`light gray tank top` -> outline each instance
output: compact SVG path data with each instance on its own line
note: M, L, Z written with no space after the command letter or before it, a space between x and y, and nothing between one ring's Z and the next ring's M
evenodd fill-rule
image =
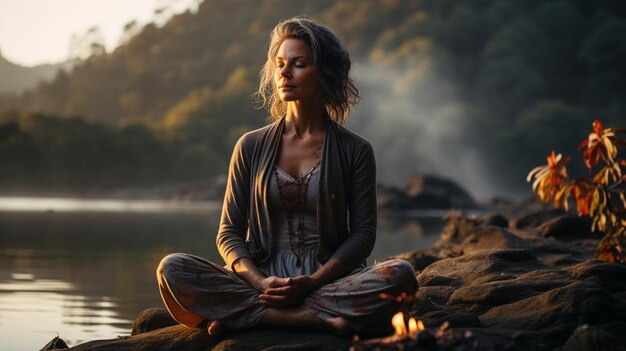
M272 223L273 245L272 255L268 261L259 267L266 275L273 275L283 277L302 275L311 275L321 266L316 257L318 245L317 220L317 194L320 172L320 166L318 165L307 172L303 178L311 176L308 185L303 214L304 234L304 252L301 258L301 267L296 267L297 256L293 252L290 246L287 221L277 182L276 175L281 183L283 195L287 201L293 201L296 196L304 190L304 184L298 185L293 177L275 165L276 172L271 174L268 192L268 205ZM295 235L292 239L293 246L297 251L299 214L297 211L291 215L291 225Z

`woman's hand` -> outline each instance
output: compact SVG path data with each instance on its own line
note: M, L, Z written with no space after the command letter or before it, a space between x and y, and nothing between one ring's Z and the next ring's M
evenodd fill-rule
M286 278L268 277L270 278L283 279L284 284L271 287L263 291L264 293L259 296L262 304L271 307L284 307L294 305L300 302L312 291L319 287L316 281L310 276L304 275L290 278Z
M257 284L254 285L255 289L260 291L260 292L264 293L268 290L274 288L284 287L288 285L290 278L282 278L275 276L270 276L259 280Z

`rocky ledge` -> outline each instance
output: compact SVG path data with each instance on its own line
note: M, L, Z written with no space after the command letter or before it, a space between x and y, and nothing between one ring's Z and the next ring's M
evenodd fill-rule
M590 221L558 211L542 211L508 220L504 215L494 215L478 218L451 216L438 242L430 248L397 256L406 259L415 266L420 289L410 314L423 322L427 328L437 328L445 322L461 335L471 335L473 343L461 349L492 350L626 350L626 266L598 261L593 256L598 237L590 232ZM138 316L131 336L108 340L91 341L71 348L73 350L348 350L353 340L319 332L293 329L255 329L231 332L219 337L211 337L203 330L188 329L175 323L163 309L149 309Z

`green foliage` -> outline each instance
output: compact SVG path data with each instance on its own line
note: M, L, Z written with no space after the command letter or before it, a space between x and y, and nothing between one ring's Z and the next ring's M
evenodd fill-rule
M548 101L539 101L529 109L520 114L513 128L515 132L514 138L518 140L522 143L529 143L522 146L525 150L529 150L533 154L539 153L545 150L550 150L562 145L570 145L574 148L578 143L579 137L576 137L575 133L567 133L563 132L563 126L567 126L567 129L580 130L584 130L589 123L584 111L574 106L561 101Z
M626 4L620 0L587 1L571 0L535 1L470 0L412 0L314 1L265 0L249 2L224 0L204 0L196 13L185 13L175 16L162 27L151 24L138 28L135 24L122 45L112 53L94 56L78 65L69 73L59 73L53 81L44 83L27 92L0 95L0 109L41 110L56 116L81 116L88 121L108 123L106 127L59 117L57 122L39 122L38 132L25 132L19 124L3 122L0 134L3 148L19 148L23 161L4 152L3 166L15 174L44 162L75 168L97 155L96 148L114 135L121 138L123 126L140 122L152 139L138 131L137 139L145 143L133 162L150 167L157 161L150 159L150 148L154 146L157 155L175 155L181 159L211 159L213 164L226 165L234 143L241 133L264 124L266 114L251 107L250 94L255 90L258 72L264 61L269 32L279 20L300 14L328 24L347 45L355 62L384 72L381 77L391 88L389 94L411 106L403 118L415 118L411 108L433 116L445 115L453 125L449 135L464 132L455 139L475 144L496 171L510 166L511 153L507 145L517 145L518 172L537 162L533 155L543 154L552 149L565 149L574 138L574 128L559 129L558 138L546 139L544 135L554 133L559 125L578 125L591 123L584 116L604 115L610 121L620 121L626 108ZM527 189L511 171L506 184L513 192ZM376 120L375 109L367 109L354 122ZM77 133L72 141L56 138L54 133L67 133ZM463 148L460 142L445 148L451 150ZM199 178L209 173L207 169L197 172ZM374 135L380 129L362 131ZM95 163L94 169L107 170ZM480 128L467 127L479 122ZM456 106L453 114L448 106Z
M597 27L586 36L579 53L579 57L588 70L590 79L586 82L585 89L586 95L590 102L595 105L604 105L623 98L626 94L626 52L626 20L619 20L611 18Z
M196 180L199 174L204 178L218 175L220 167L224 166L222 159L205 147L184 145L171 145L159 141L151 130L142 124L129 124L123 127L114 127L100 123L88 122L80 118L60 118L56 116L39 113L17 113L12 111L0 115L0 164L4 165L0 176L1 190L46 191L50 189L102 190L131 185L145 185Z
M449 47L454 54L459 57L471 56L480 51L495 28L482 11L475 10L471 7L463 4L455 6L449 18L441 25L441 29L436 37L444 46Z
M191 92L168 112L164 121L157 127L163 140L195 144L201 143L207 145L214 151L226 155L232 149L233 141L228 137L230 130L235 129L240 130L244 127L249 128L257 128L263 125L265 113L254 110L251 105L250 93L254 88L254 81L256 73L239 66L231 74L224 85L219 91L213 92L210 88L206 87Z
M503 158L516 161L508 163L507 169L514 174L523 174L534 165L542 159L540 155L545 154L546 150L561 150L567 154L573 154L576 150L580 137L576 131L585 130L589 123L586 112L573 105L560 100L540 100L526 110L521 113L515 124L499 133L500 143L508 142L516 147L500 151ZM583 172L583 166L574 164L574 171ZM523 154L520 150L524 150Z

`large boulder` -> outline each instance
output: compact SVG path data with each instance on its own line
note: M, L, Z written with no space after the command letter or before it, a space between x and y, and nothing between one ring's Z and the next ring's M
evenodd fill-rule
M210 336L205 328L189 328L178 324L171 326L160 327L166 318L167 311L163 309L152 309L140 314L141 320L136 320L135 325L140 325L157 327L157 329L140 332L134 335L108 340L101 340L91 341L72 347L68 351L145 350L160 350L164 351L177 350L202 351L213 351L286 350L347 350L351 343L351 338L341 337L328 333L299 329L257 327L246 330L229 331L219 336Z
M518 229L534 228L552 219L565 215L567 213L561 209L553 209L551 210L545 210L529 213L522 215L515 219L511 223L511 227Z
M551 237L565 241L586 238L591 238L593 233L591 229L592 225L592 220L588 217L582 217L569 214L565 214L551 219L537 226L536 229L542 233L545 237Z
M510 228L503 227L504 221L493 216L475 217L458 216L449 218L440 240L430 248L407 255L418 258L426 255L435 257L436 261L424 267L422 261L413 261L421 264L418 276L419 294L413 306L412 315L430 327L436 327L446 321L472 333L483 349L550 350L561 348L568 350L621 350L626 343L626 266L597 260L593 257L598 237L591 235L587 220L557 211L545 211L522 216L510 221Z
M451 180L436 176L428 175L415 175L408 178L403 189L392 186L385 186L379 185L378 190L378 204L380 208L387 209L404 209L408 210L419 209L440 209L463 208L475 208L477 205L470 195L460 186Z
M132 328L131 335L137 335L154 330L172 326L178 325L179 323L171 317L170 313L165 309L161 308L151 308L143 311L137 316L135 320Z

